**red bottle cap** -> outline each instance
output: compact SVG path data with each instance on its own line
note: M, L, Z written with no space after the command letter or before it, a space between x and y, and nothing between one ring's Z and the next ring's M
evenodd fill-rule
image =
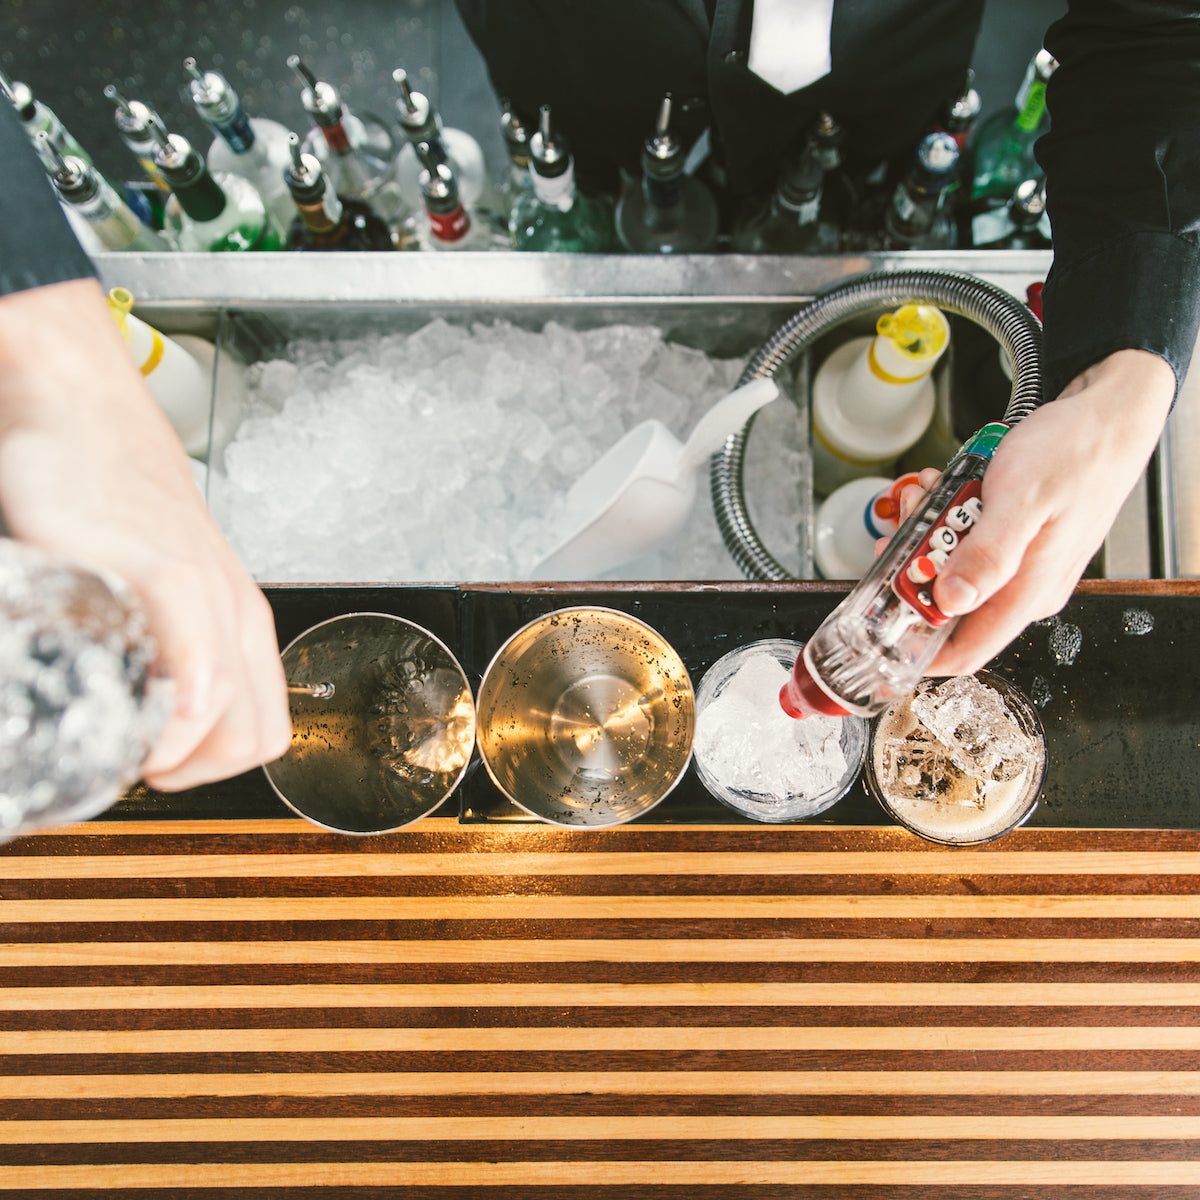
M814 715L841 716L849 715L849 711L833 700L813 677L802 653L797 656L791 677L781 688L779 699L781 706L790 717L801 719Z
M1036 282L1029 285L1027 289L1027 305L1034 314L1041 321L1043 313L1042 300L1042 294L1044 286L1043 282Z

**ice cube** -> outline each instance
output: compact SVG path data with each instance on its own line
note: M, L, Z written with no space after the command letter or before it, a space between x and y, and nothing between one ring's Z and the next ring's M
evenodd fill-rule
M973 676L958 676L936 685L924 685L914 696L911 707L914 716L946 749L953 762L972 779L1005 781L1014 778L1024 770L1036 749L1031 740L1019 726L999 694Z

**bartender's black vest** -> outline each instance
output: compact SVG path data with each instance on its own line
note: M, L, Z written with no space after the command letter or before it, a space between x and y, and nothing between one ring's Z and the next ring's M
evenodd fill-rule
M713 127L735 192L762 192L773 185L782 156L807 134L818 111L829 110L844 128L850 162L864 170L885 159L909 153L945 100L959 90L972 56L982 14L982 0L835 0L831 38L832 72L808 88L785 98L747 69L751 4L742 0L456 0L464 22L487 61L494 89L532 126L540 105L550 103L555 126L569 137L576 152L577 172L582 185L614 191L618 165L634 171L663 93L672 92L687 137Z

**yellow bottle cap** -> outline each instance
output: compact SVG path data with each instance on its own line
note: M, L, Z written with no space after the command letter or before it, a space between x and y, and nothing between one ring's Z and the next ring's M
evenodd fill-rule
M891 340L896 350L912 360L936 359L945 348L948 338L949 323L939 309L930 305L905 304L893 313L883 314L878 320L876 326L877 333Z

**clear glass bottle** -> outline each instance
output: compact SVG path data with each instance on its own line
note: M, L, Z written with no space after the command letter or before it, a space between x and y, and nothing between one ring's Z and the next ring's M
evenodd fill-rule
M1045 203L1045 178L1041 177L1025 180L1018 184L1008 205L998 209L989 209L976 213L971 222L972 244L977 248L1000 249L1050 249L1052 245L1050 225Z
M31 142L40 154L42 145L52 146L62 156L72 156L90 165L92 161L91 156L71 134L51 108L34 97L31 89L23 82L10 80L4 73L0 71L0 88L14 107ZM45 134L45 142L39 142L38 134ZM52 164L43 159L48 171L52 169Z
M302 151L316 158L339 196L367 202L397 232L412 215L412 209L403 196L397 180L397 146L392 133L382 121L368 113L351 111L343 102L337 88L320 79L294 54L286 61L302 83L301 102L315 124L302 140Z
M275 120L247 117L237 93L221 73L211 70L201 72L194 58L184 59L184 67L189 76L188 93L199 116L216 135L205 156L208 169L215 173L225 172L241 176L253 184L277 223L285 230L296 213L283 175L290 162L287 128Z
M642 175L640 184L627 185L618 202L614 219L617 236L624 249L636 253L701 253L716 250L719 212L711 193L701 181L684 173L685 147L671 129L672 97L668 92L661 101L652 134L644 141L641 159Z
M216 175L210 172L199 154L183 136L169 133L157 120L150 125L156 142L154 153L155 163L173 189L165 211L166 228L181 251L261 251L282 249L283 234L269 214L260 195L251 183L240 176L222 172Z
M775 190L768 202L751 210L734 229L731 241L732 250L739 253L778 254L836 254L839 242L836 229L821 220L820 214L825 172L811 141L786 162Z
M293 133L288 133L289 162L283 173L293 211L286 242L286 249L306 251L388 251L396 249L389 227L365 201L337 196L316 157L302 153L299 138Z
M397 156L397 177L401 191L414 208L424 204L420 178L426 168L416 153L417 144L425 144L435 159L448 165L453 173L463 203L470 212L483 218L498 211L499 203L480 144L472 135L460 129L443 125L440 115L426 95L412 89L405 69L395 69L392 76L400 93L395 109L400 129L406 139Z
M519 250L605 253L612 247L612 224L608 209L602 203L581 193L575 185L573 160L567 140L552 129L550 106L541 106L538 128L530 139L532 192L518 201L510 221L510 233L513 247Z
M887 249L951 249L958 240L956 223L946 197L953 180L960 153L954 138L944 131L926 134L920 143L906 176L897 184L884 215L884 244Z
M1034 145L1046 122L1046 86L1058 63L1045 49L1039 51L1029 63L1021 86L1011 107L994 113L982 122L971 145L974 161L971 194L973 200L1007 201L1017 184L1037 173Z
M453 169L430 145L422 142L413 147L422 169L418 179L426 219L421 224L421 244L423 248L440 251L485 250L506 246L507 242L491 222L475 220L463 201Z
M501 111L500 124L509 163L509 170L501 186L501 197L500 214L506 232L513 209L520 198L533 192L530 170L530 135L527 127L517 114L509 100L500 99Z
M844 138L842 128L830 112L824 111L819 114L811 135L811 144L814 157L824 172L819 213L819 220L835 233L838 249L866 249L865 241L860 235L859 225L862 200L859 189L845 166L843 148Z
M166 238L144 224L93 166L72 155L63 156L50 142L46 134L39 133L39 156L55 165L49 176L61 200L86 221L106 251L167 251L173 248Z

